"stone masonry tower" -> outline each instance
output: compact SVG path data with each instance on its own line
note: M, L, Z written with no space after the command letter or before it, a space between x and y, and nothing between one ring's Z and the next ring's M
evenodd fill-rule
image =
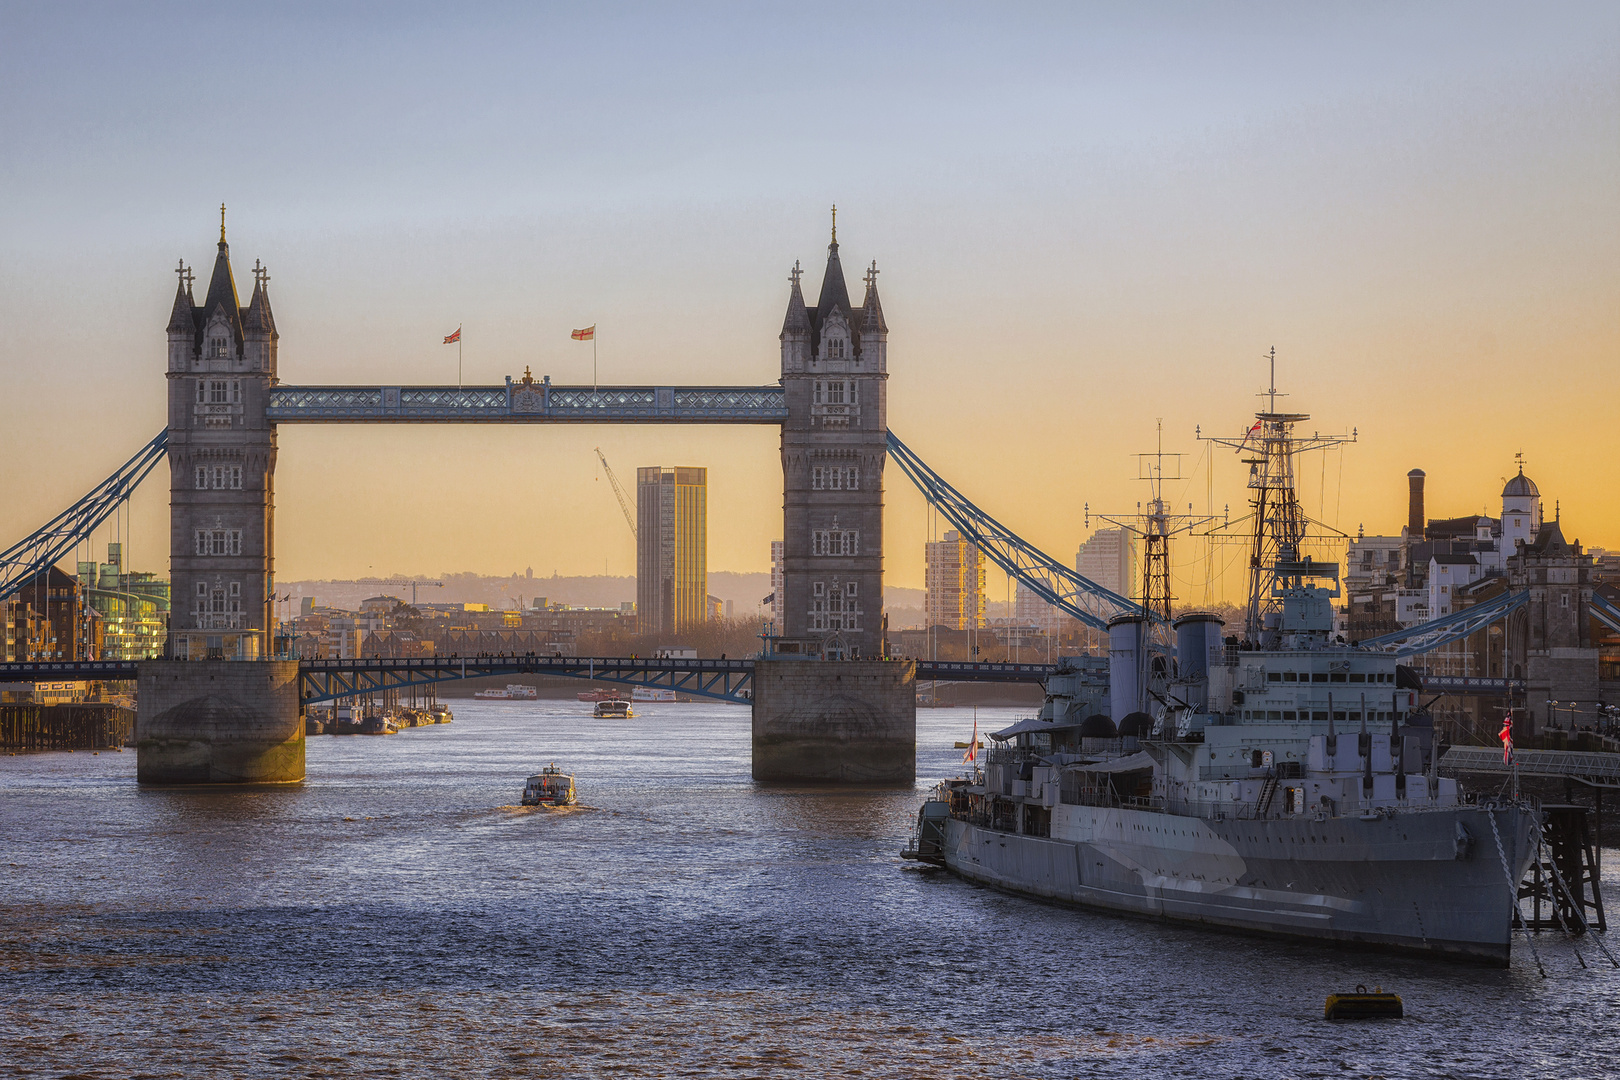
M276 430L265 418L270 387L277 381L277 335L267 293L268 273L255 264L255 286L248 305L240 306L229 256L222 205L217 256L203 304L195 304L190 271L183 265L168 328L168 455L171 468L171 655L176 659L268 659L273 618L273 478L276 455Z
M880 659L883 654L882 556L883 472L886 459L886 326L878 296L875 261L865 275L866 291L861 307L852 307L839 257L835 211L826 267L817 304L807 308L801 291L799 266L794 267L788 308L781 336L781 381L786 393L788 420L783 424L781 449L784 477L784 624L780 651L837 660Z

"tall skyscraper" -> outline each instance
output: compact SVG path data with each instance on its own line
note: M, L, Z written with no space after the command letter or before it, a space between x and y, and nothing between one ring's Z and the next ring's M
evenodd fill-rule
M961 539L957 531L951 530L939 541L926 543L925 598L926 625L962 630L980 628L983 624L985 605L984 589L985 577L983 554L974 545Z
M1075 559L1075 569L1081 575L1123 597L1132 598L1134 589L1136 549L1134 537L1124 528L1099 529L1078 549Z
M706 468L693 467L650 467L637 469L637 594L638 622L641 633L676 633L705 622L708 615L706 557Z

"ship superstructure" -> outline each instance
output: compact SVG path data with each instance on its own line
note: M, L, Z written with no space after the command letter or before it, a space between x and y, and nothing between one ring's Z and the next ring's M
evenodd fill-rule
M1303 555L1307 524L1293 482L1296 455L1339 438L1293 434L1308 415L1277 411L1274 378L1266 407L1242 439L1217 440L1237 448L1250 468L1252 551L1246 625L1231 636L1217 616L1190 612L1173 621L1173 647L1144 614L1112 625L1106 700L1096 690L1095 668L1077 664L1041 717L1004 730L973 775L941 783L919 814L914 856L934 860L967 879L1046 899L1265 933L1363 944L1507 963L1516 887L1534 853L1535 812L1514 800L1469 802L1452 779L1439 776L1434 730L1393 656L1350 647L1332 634L1338 567ZM1073 692L1083 686L1115 714L1080 717Z

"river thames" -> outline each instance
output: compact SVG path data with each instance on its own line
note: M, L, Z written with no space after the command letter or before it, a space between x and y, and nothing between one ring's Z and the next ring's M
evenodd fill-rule
M919 710L919 782L916 791L823 790L755 785L749 774L749 711L720 704L642 704L631 721L593 720L580 702L460 702L454 724L381 737L310 738L307 783L279 790L137 789L133 751L1 757L0 1075L110 1077L365 1076L741 1076L834 1074L863 1077L1591 1077L1620 1074L1620 975L1590 941L1580 945L1588 970L1559 935L1540 934L1545 980L1519 939L1511 969L1497 970L1260 940L1053 907L995 893L898 859L921 794L939 775L954 775L974 717L968 709ZM1402 993L1408 1019L1350 1025L1322 1021L1323 997L1360 983ZM560 811L516 807L525 776L552 760L578 776L581 807ZM997 728L1028 710L978 710L980 731ZM1606 893L1620 898L1620 876L1607 871Z

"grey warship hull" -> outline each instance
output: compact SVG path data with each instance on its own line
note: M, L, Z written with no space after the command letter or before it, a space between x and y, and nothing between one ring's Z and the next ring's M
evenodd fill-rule
M1466 807L1399 814L1293 819L1210 819L1115 807L1061 806L1054 808L1049 836L1023 835L952 817L943 823L942 861L948 870L970 881L1053 902L1261 934L1310 939L1504 965L1509 961L1513 889L1533 855L1534 812L1520 806Z

